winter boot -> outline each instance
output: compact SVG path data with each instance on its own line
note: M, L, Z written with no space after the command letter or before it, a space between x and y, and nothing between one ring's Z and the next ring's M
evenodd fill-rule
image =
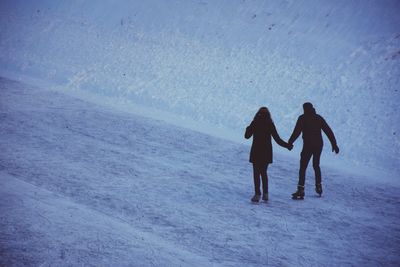
M261 197L261 195L259 194L255 194L251 199L252 202L259 202L259 201Z
M263 193L262 200L264 201L268 201L268 193Z
M318 195L319 193L320 198L321 196L323 191L322 188L322 184L316 184L316 186L315 190Z
M296 192L292 194L292 199L298 200L299 199L304 199L304 186L298 185L297 190Z

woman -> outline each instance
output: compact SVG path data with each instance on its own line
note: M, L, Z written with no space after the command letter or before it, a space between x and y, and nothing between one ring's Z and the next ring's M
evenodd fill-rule
M279 145L290 150L291 146L280 138L274 124L269 111L266 107L261 107L256 114L252 122L246 129L245 138L248 139L253 135L253 140L250 155L250 162L253 163L253 170L255 193L251 200L253 202L257 202L261 199L260 182L260 175L262 179L263 191L263 200L268 202L268 182L267 169L269 164L273 162L271 136L272 136Z

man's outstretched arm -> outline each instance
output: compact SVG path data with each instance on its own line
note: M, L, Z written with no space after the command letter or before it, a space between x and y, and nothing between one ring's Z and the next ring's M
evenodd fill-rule
M290 138L289 139L288 143L289 145L293 145L293 144L299 136L301 134L302 128L302 119L303 118L299 117L296 123L296 125Z
M337 145L336 139L332 130L329 125L328 125L324 119L323 118L322 129L327 136L332 146L332 152L333 150L336 154L339 153L339 147Z

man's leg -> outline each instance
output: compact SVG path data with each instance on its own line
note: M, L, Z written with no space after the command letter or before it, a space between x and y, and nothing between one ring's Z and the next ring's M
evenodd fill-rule
M309 162L312 155L312 151L308 148L304 146L303 145L303 149L301 153L300 163L299 176L299 180L298 185L304 187L305 181L305 176L307 167Z
M317 148L313 151L313 166L315 173L315 183L316 185L320 185L321 183L321 175L320 162L320 158L322 151L322 146Z

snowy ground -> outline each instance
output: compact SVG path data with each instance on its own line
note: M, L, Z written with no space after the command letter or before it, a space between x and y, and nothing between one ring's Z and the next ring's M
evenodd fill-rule
M341 150L340 158L354 165L364 165L400 173L400 89L400 1L396 0L277 0L273 1L257 0L248 1L242 0L148 0L144 1L124 0L115 1L79 0L1 0L0 5L0 73L6 71L41 79L59 85L69 92L80 92L106 98L107 102L117 104L124 102L169 112L187 119L226 128L236 135L241 135L242 127L260 106L268 106L281 134L290 135L298 116L302 111L301 104L310 100L333 128ZM338 157L330 157L331 162Z
M391 186L380 181L378 176L375 182L334 169L323 169L325 193L321 199L315 196L311 176L307 181L305 201L293 201L289 197L296 185L297 162L292 159L277 155L270 169L270 202L256 205L249 203L252 194L251 165L247 162L249 147L146 118L101 107L55 92L0 78L0 266L7 266L230 266L398 266L400 262L399 185Z

